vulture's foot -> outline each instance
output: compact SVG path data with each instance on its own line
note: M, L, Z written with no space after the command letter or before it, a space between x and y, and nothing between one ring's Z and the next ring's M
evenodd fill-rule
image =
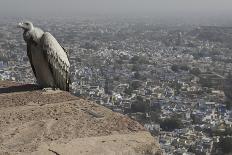
M47 88L43 88L42 90L43 92L54 91L56 90L56 88L48 87Z

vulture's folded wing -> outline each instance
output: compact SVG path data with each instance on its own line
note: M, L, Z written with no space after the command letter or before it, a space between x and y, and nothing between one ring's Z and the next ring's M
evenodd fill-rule
M50 68L52 72L53 76L56 86L62 90L64 90L68 91L69 89L69 72L70 64L66 53L59 43L57 41L50 33L46 32L47 33L44 33L41 39L41 44L44 55L48 62Z
M32 52L31 47L33 45L27 44L27 55L32 68L33 74L34 72L35 77L37 77L34 66L32 62L32 57L31 50Z

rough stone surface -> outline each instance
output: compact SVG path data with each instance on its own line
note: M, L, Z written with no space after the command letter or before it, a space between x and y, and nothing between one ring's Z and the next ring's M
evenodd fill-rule
M112 112L112 111L93 102L76 97L67 92L56 90L43 91L38 89L35 85L22 85L17 83L6 81L0 81L0 154L63 154L100 154L104 154L108 155L113 154L161 154L158 143L156 141L139 123L121 114Z

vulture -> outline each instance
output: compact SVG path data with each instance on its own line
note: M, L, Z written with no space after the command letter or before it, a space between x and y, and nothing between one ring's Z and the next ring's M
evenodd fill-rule
M33 26L32 22L26 21L27 22L22 22L18 24L18 27L23 29L24 33L23 32L23 37L27 45L27 55L29 59L34 75L36 78L37 83L40 87L45 89L48 88L54 88L52 89L58 88L65 91L69 91L69 86L70 80L69 75L70 63L67 54L67 50L61 46L58 42L49 32L45 32L39 28Z

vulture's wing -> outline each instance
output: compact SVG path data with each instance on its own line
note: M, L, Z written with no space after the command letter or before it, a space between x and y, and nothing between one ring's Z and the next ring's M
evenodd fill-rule
M33 72L36 78L36 74L35 69L32 62L31 48L32 45L29 43L27 43L27 55L32 68Z
M59 43L57 41L50 33L46 32L45 32L42 37L41 40L41 44L44 55L47 60L53 76L56 86L62 90L64 90L68 91L69 89L69 72L70 64L66 53Z

